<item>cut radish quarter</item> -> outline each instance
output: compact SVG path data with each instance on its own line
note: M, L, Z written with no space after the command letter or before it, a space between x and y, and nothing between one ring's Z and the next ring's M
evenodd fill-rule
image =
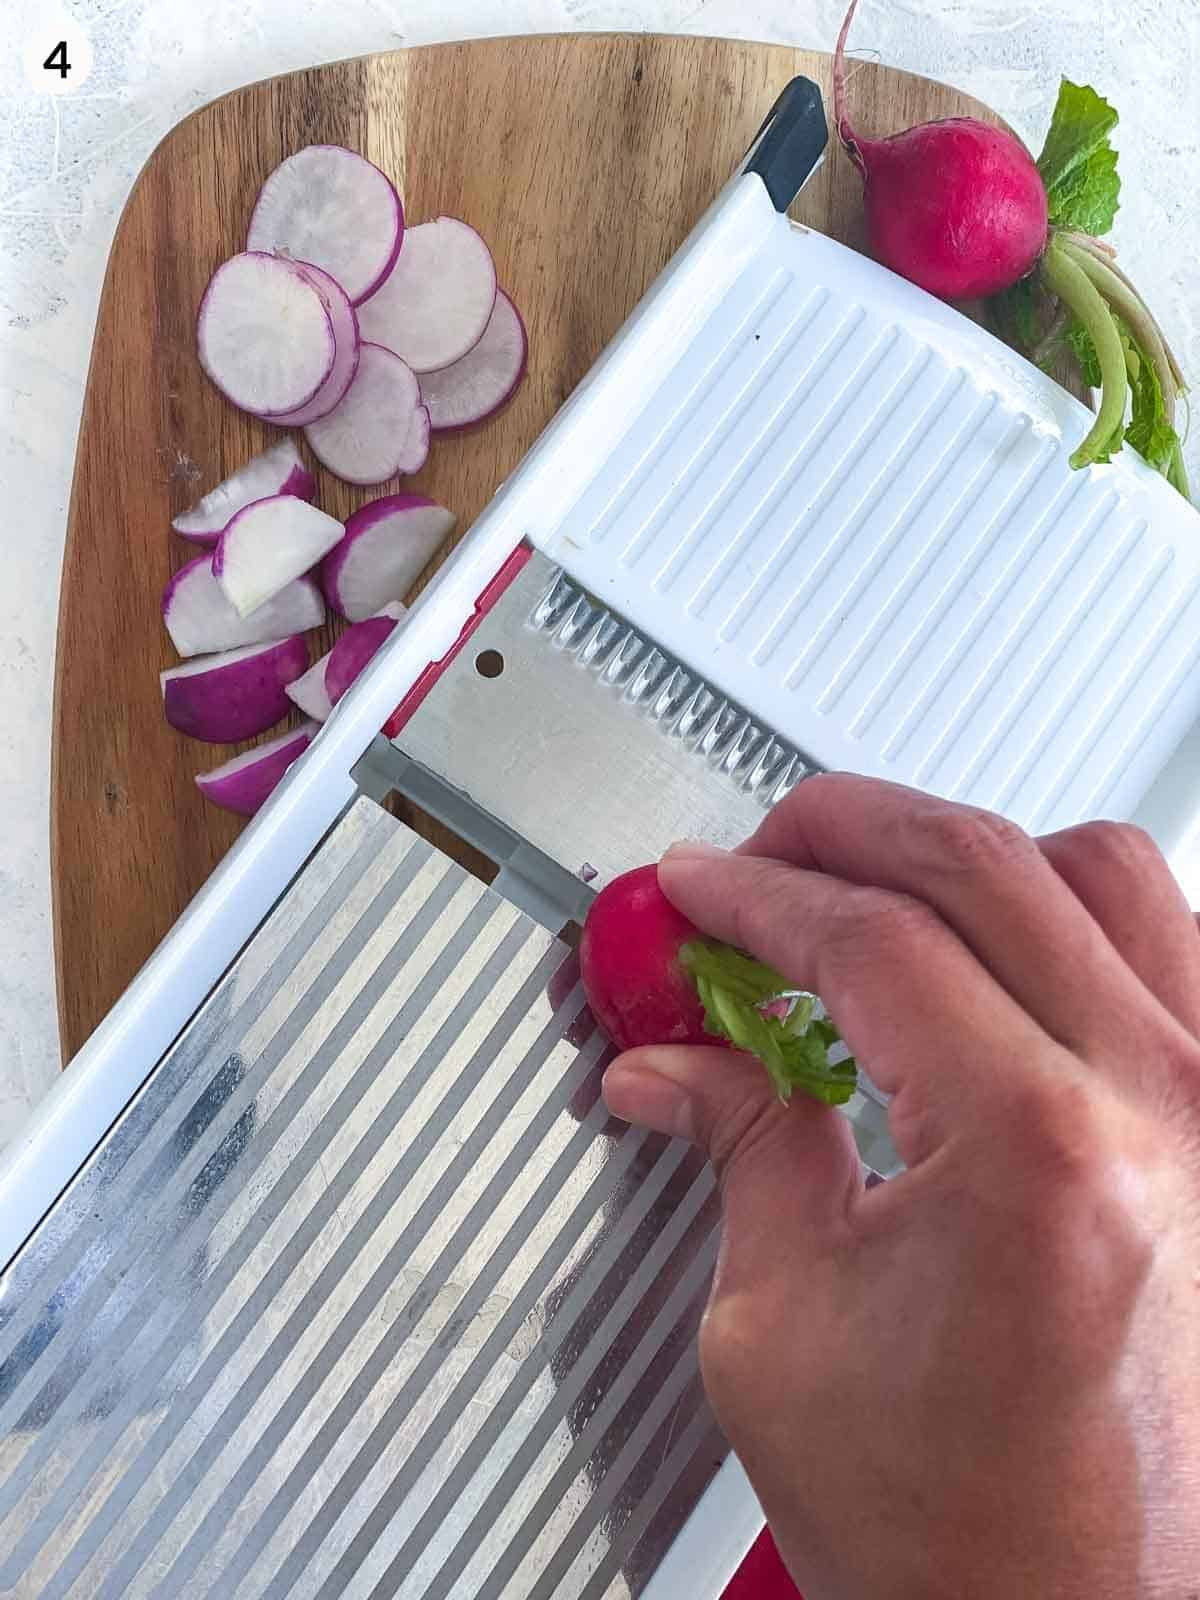
M325 606L320 590L309 576L294 580L247 617L241 617L227 598L212 571L212 557L206 554L187 563L169 581L163 593L162 608L165 626L179 655L189 657L275 640L321 625L325 617Z
M369 295L387 278L400 250L404 234L403 206L394 185L377 167L355 152L333 145L309 145L288 158L269 175L261 188L250 223L246 248L278 253L318 266L335 278L355 304Z
M417 379L405 362L388 350L368 342L361 345L358 371L342 403L328 416L306 427L305 436L316 457L335 475L351 484L370 485L384 482L403 471L411 471L414 452L410 441L422 407Z
M245 617L318 562L344 535L343 525L311 505L290 495L275 495L252 503L235 515L221 537L213 557L213 573L240 616Z
M325 670L332 651L321 656L298 678L286 686L287 698L306 716L322 724L333 709L325 685Z
M335 360L328 376L309 403L291 411L269 415L267 420L278 426L301 427L330 413L342 400L357 370L360 344L358 322L354 308L341 286L324 271L306 262L296 262L296 268L320 293L329 315L335 338Z
M234 514L252 501L276 494L289 494L310 501L315 493L315 480L304 464L294 441L287 440L259 454L209 492L191 508L173 519L172 528L187 539L206 544L214 544Z
M408 493L381 497L363 506L347 520L344 539L325 557L319 578L330 605L348 620L357 622L377 615L389 601L403 599L455 524L454 514L425 497Z
M488 418L509 400L526 372L527 334L517 308L503 291L498 292L489 322L480 340L466 355L449 367L422 375L420 382L421 396L434 431L449 431L464 428Z
M251 816L264 804L287 770L306 749L319 730L318 724L310 722L289 731L266 743L235 757L209 772L198 774L195 781L204 796L221 808L245 816Z
M212 742L234 742L255 736L286 717L291 707L285 687L301 675L308 665L308 647L302 634L287 639L249 646L194 661L159 674L167 723L191 737Z
M446 367L463 357L482 336L495 302L497 286L494 262L484 239L468 224L448 216L407 229L403 248L391 272L378 290L359 309L362 337L391 349L419 373Z
M306 406L329 377L335 364L336 346L331 317L321 294L293 263L271 255L247 252L226 262L214 273L201 302L196 330L200 362L211 380L234 405L258 415L277 414Z
M376 615L355 623L340 636L326 659L324 687L331 707L339 701L393 630L405 611L405 606L394 602Z

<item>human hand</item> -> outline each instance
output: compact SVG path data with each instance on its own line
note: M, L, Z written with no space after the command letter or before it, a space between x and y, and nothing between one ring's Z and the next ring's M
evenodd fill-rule
M854 1053L891 1100L889 1121L906 1173L866 1191L846 1119L806 1100L779 1105L758 1062L718 1049L650 1046L621 1055L606 1074L605 1095L614 1115L699 1142L717 1168L725 1213L721 1255L700 1340L704 1380L717 1417L747 1470L805 1600L987 1600L998 1595L1195 1600L1200 1593L1200 932L1158 851L1137 829L1094 823L1035 841L998 817L869 780L831 774L805 781L734 855L677 846L659 869L664 893L707 934L740 946L822 997Z

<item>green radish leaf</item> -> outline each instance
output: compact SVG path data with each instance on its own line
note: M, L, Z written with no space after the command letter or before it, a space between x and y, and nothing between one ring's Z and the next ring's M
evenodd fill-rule
M1076 319L1071 322L1064 333L1065 341L1072 351L1078 363L1083 382L1090 388L1097 389L1101 386L1102 378L1098 359L1093 341L1082 323Z
M1096 236L1110 230L1119 204L1120 181L1117 171L1117 155L1107 138L1118 121L1118 112L1091 87L1077 85L1063 78L1044 148L1036 161L1046 187L1050 222L1057 227L1072 229Z
M1126 325L1120 324L1123 344L1135 359L1126 362L1130 377L1131 409L1130 421L1125 431L1125 439L1151 466L1164 475L1170 471L1179 442L1176 433L1167 418L1160 381L1154 364L1138 346Z
M1044 313L1045 294L1034 272L993 296L991 304L1004 332L1025 352L1032 350L1039 341Z

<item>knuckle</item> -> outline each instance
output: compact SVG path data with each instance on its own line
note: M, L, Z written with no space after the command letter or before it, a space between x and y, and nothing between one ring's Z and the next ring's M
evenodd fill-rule
M882 959L927 943L941 928L940 920L933 909L914 897L897 893L851 887L841 899L824 930L820 958L822 967L834 976L877 964Z
M1075 866L1089 873L1117 871L1129 876L1139 878L1160 867L1163 861L1160 851L1146 831L1133 824L1096 820L1076 828L1063 835L1062 842Z
M960 873L993 875L1009 872L1033 856L1036 848L1026 832L1009 819L986 810L956 806L934 807L920 811L909 823L917 836L919 854L942 869Z

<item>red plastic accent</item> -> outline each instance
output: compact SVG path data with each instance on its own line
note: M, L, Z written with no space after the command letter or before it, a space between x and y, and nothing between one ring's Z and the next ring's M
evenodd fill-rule
M802 1600L783 1563L769 1530L765 1527L724 1592L722 1600Z
M484 618L531 557L532 550L522 545L512 551L477 598L474 609L463 625L458 637L444 656L424 667L398 706L385 723L381 732L389 738L395 737L406 725L442 674L459 653Z

